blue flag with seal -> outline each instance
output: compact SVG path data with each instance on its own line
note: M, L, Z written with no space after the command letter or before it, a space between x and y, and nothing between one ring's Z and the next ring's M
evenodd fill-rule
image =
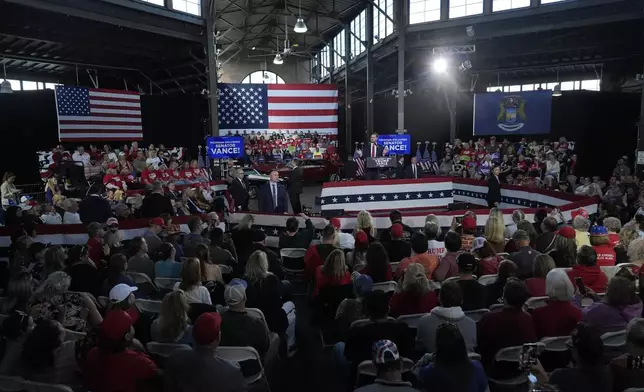
M411 152L411 139L410 135L402 134L392 134L390 135L379 135L378 138L377 143L385 148L387 148L389 152L388 155L409 155Z
M214 136L207 138L207 154L210 158L215 159L242 158L244 151L244 141L242 136Z
M546 134L551 132L551 119L552 91L548 90L541 91L484 93L474 95L474 135L495 135L518 134L522 135L533 134Z

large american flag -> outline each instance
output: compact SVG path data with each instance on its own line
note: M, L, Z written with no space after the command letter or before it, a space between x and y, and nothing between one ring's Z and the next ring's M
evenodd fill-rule
M59 138L61 142L94 141L131 141L143 139L140 99L139 93L134 92L62 86L56 86L55 93L58 117Z
M338 93L336 85L324 84L219 84L219 127L221 135L225 135L231 130L256 130L272 132L279 131L316 131L320 134L337 134L338 126Z

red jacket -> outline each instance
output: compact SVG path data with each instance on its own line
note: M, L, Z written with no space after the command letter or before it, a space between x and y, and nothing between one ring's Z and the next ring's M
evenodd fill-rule
M570 335L571 331L575 328L576 324L581 321L582 317L581 310L569 302L563 301L558 301L550 300L546 306L535 309L532 313L532 317L534 321L536 332L539 339L546 337L554 337Z
M607 277L598 265L593 266L573 265L572 270L567 272L571 281L575 286L575 278L581 277L585 286L590 288L597 293L604 293L607 287L608 281Z
M538 297L546 295L545 290L546 289L545 278L530 278L525 280L525 283L529 290L531 297Z
M322 273L322 266L317 266L315 273L315 285L313 294L315 298L319 294L319 290L323 287L328 286L340 286L345 285L353 283L349 272L345 272L345 274L339 280L335 277L328 277Z
M608 266L616 266L616 256L613 245L608 244L606 245L599 245L593 246L597 254L597 265L601 267Z
M501 256L491 256L480 260L478 269L479 273L479 277L485 275L492 275L498 273L498 267L500 263L503 259Z
M311 245L305 254L304 259L304 274L306 280L310 280L314 278L316 271L316 267L323 265L326 258L331 252L337 248L331 244L318 244L316 245Z
M390 315L393 317L397 317L403 315L407 315L424 313L428 313L438 305L438 298L434 291L429 291L422 296L418 296L417 294L406 291L401 291L393 295L390 301Z

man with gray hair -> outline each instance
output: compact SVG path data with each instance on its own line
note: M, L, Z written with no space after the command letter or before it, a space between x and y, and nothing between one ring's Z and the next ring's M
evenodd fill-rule
M79 208L78 204L75 200L71 199L67 199L63 201L62 205L65 211L63 215L62 222L64 224L80 224L82 223L78 212Z
M249 195L248 191L249 187L248 181L244 177L244 172L242 168L233 169L235 176L230 183L229 188L230 194L234 201L236 211L248 211Z
M590 221L582 215L578 215L573 219L572 224L573 228L575 229L576 235L577 248L579 249L581 246L586 245L590 246L590 240L588 231L590 227Z
M516 264L518 268L518 276L521 280L532 277L533 273L533 267L535 259L540 253L530 247L530 238L527 232L523 230L517 230L512 237L516 244L518 251L512 254L507 258Z
M163 186L160 181L155 181L152 186L152 193L148 196L144 198L141 209L141 215L145 218L154 218L159 216L164 213L174 215L174 212L170 198L164 194Z
M445 243L437 240L440 233L440 227L434 221L429 221L425 223L424 233L427 237L428 241L428 253L431 255L435 255L440 258L446 253Z

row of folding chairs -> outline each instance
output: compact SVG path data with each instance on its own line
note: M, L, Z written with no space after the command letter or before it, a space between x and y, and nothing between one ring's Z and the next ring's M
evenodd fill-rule
M72 388L61 384L52 384L42 383L25 380L20 377L0 376L0 391L5 392L73 392Z

